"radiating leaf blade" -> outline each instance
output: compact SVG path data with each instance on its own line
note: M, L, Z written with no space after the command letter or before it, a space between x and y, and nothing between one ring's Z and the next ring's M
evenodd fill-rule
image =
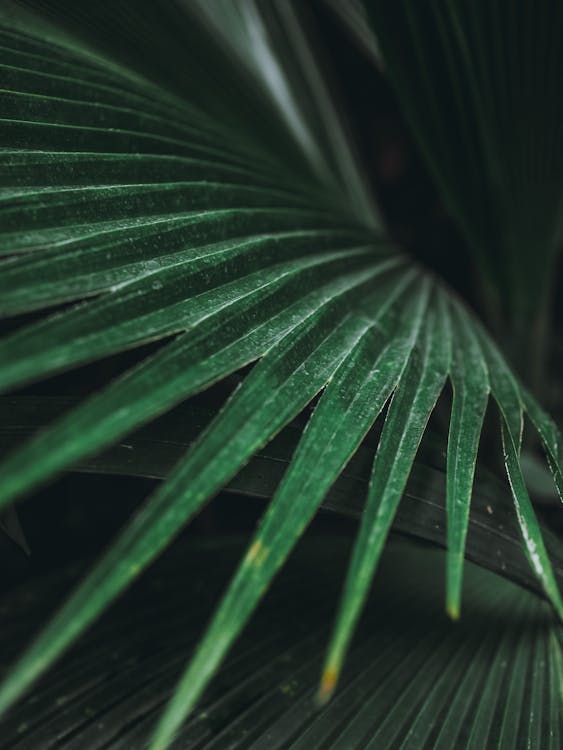
M523 395L526 412L540 436L547 454L549 464L552 472L559 496L563 502L563 441L560 431L554 421L545 412L534 398L527 391Z
M332 536L305 538L274 585L239 645L180 732L175 745L248 748L249 738L257 750L308 750L325 746L340 750L374 747L389 750L397 745L384 739L397 733L416 748L416 735L427 737L430 750L450 750L457 747L473 750L498 750L499 729L515 730L525 743L540 725L546 750L560 750L560 695L557 680L557 629L548 607L530 593L469 564L465 581L467 608L462 619L454 625L444 617L439 604L445 555L436 550L417 548L403 542L388 545L382 559L378 586L366 609L366 616L349 656L339 692L321 711L315 705L314 698L326 629L349 549L348 540ZM171 693L179 665L178 653L191 650L234 563L244 551L244 542L210 538L176 546L124 599L34 691L30 698L1 720L3 746L47 746L55 735L63 742L88 748L103 744L114 750L147 747L160 706ZM17 625L10 617L2 622L2 639L22 641L21 630L32 627L65 584L65 572L25 584L25 598L16 590L3 595L0 606L18 615ZM509 685L515 682L520 653L527 655L525 672L518 671L525 698L518 714L504 699ZM204 588L192 571L203 569ZM115 665L115 652L123 656L118 670ZM67 698L63 706L56 704L63 694ZM428 673L438 675L429 685Z
M414 349L407 363L389 407L380 441L374 461L367 501L348 572L336 623L329 647L323 674L320 697L323 701L329 698L335 687L347 647L364 602L387 535L407 481L414 459L428 420L442 389L450 368L451 346L451 333L443 298L438 294L421 325L419 344L421 351Z
M5 710L58 655L163 549L192 515L239 470L254 453L300 412L333 375L340 364L363 336L370 323L366 315L349 315L332 299L321 312L310 316L296 325L264 356L169 478L149 500L71 598L39 636L0 688L0 710ZM371 302L374 293L367 288L363 293ZM398 287L404 289L406 280L400 279Z
M0 467L1 496L0 506L10 503L23 493L80 458L101 449L136 427L167 410L180 401L262 355L280 338L324 309L344 306L350 294L363 288L388 267L383 266L342 276L303 297L303 286L309 279L298 276L289 280L298 301L288 307L288 287L276 276L273 296L268 306L268 286L265 294L245 296L231 308L227 299L225 308L217 317L212 317L190 334L176 340L83 404L6 460Z
M359 341L330 380L305 430L294 457L250 546L204 637L203 641L181 680L174 696L157 729L153 742L154 748L165 747L199 696L228 649L250 616L267 587L317 510L323 498L346 464L375 420L396 384L416 337L418 323L427 303L428 289L421 287L403 314L403 320L395 334L395 342L384 347L378 328L389 328L384 316L395 300L388 299Z
M547 595L554 607L560 619L563 620L563 603L535 514L522 473L519 460L519 446L505 421L502 426L502 432L506 471L513 495L516 513L529 560Z
M447 458L447 489L448 547L446 589L446 607L451 619L458 619L460 610L464 554L478 445L489 394L488 371L479 344L463 311L459 312L453 308L450 316L454 345L450 378L452 383L453 395Z

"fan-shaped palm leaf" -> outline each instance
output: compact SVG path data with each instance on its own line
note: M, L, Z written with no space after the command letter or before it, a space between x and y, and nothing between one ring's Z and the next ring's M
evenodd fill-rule
M489 393L500 406L507 469L526 552L545 594L563 618L563 603L518 464L525 408L543 438L556 480L561 488L561 448L557 430L523 388L472 313L440 282L416 266L387 240L320 74L311 59L293 6L273 4L261 14L253 2L219 6L211 21L204 4L132 4L132 19L117 8L31 3L43 13L30 17L16 5L3 8L0 60L6 83L2 92L0 229L2 313L9 316L72 303L14 331L0 343L0 385L5 390L147 342L163 340L161 348L7 457L0 467L0 506L6 507L26 492L245 365L256 362L244 382L14 668L0 689L0 708L6 708L161 551L193 515L318 394L323 392L264 520L157 730L154 748L166 746L323 499L387 402L386 420L375 456L366 509L351 562L323 683L324 694L331 692L431 413L448 378L454 389L448 457L448 610L458 615L462 568L478 440ZM460 208L463 191L455 189L452 206L465 228L474 216ZM478 247L488 228L487 215L467 233ZM393 46L374 14L384 53L393 67ZM462 58L474 37L459 42ZM445 34L446 57L455 41ZM441 182L457 185L448 171ZM550 201L534 217L545 218Z

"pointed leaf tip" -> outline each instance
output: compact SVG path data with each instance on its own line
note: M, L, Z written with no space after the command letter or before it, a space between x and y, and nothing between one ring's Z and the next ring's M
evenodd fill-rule
M458 601L448 601L446 607L446 611L447 615L452 622L457 622L460 618L460 607Z
M317 702L320 707L324 706L331 700L337 685L340 671L340 667L328 664L325 668L321 677L321 681L317 695Z

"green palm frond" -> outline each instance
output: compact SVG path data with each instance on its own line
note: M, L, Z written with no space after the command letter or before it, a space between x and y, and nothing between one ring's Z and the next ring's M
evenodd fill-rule
M545 602L499 577L468 564L466 574L467 614L454 626L444 617L439 604L444 556L436 550L414 549L406 544L389 544L383 555L377 585L343 670L341 687L328 705L318 708L316 694L327 629L350 547L343 540L329 536L321 540L305 539L279 576L257 614L195 711L179 732L173 747L205 749L305 750L324 746L336 750L388 750L399 745L406 749L450 750L457 747L479 750L526 746L559 750L561 745L560 694L561 663L558 642L560 636ZM43 747L56 738L61 747L106 747L118 750L146 747L155 717L172 688L183 652L193 647L229 571L244 549L244 543L208 540L175 546L82 641L78 658L65 659L2 724L1 748ZM64 572L35 580L23 605L18 603L18 623L29 629L50 603L53 589L64 590ZM7 621L2 630L4 638L22 640ZM205 586L191 572L202 566L206 569ZM0 607L18 598L16 593L0 598ZM182 588L177 585L178 571L184 572Z
M222 403L242 379L235 375L227 378L210 391L205 391L126 437L101 453L85 457L71 467L73 473L165 479L216 414L218 403ZM526 558L509 486L479 462L476 467L465 548L465 557L539 594L542 589ZM447 549L447 454L442 436L429 427L426 431L393 523L393 530L399 534L417 538ZM266 445L256 452L247 465L224 486L225 492L268 500L273 496L290 463L307 421L307 414L303 412ZM81 397L37 396L16 396L0 396L0 452L8 452L76 406ZM370 431L323 498L321 509L353 519L361 518L369 483L374 454L379 438L377 428ZM563 552L556 535L543 523L542 531L559 585L563 580ZM542 485L553 497L554 487L547 469L542 473ZM522 454L522 466L526 464L527 454ZM543 469L537 461L535 468Z
M6 508L29 491L246 365L254 365L223 407L19 661L0 688L0 708L6 709L172 541L184 525L305 407L321 394L262 522L157 729L153 748L166 747L308 524L383 409L386 418L374 458L366 505L345 584L322 685L324 698L332 692L429 419L448 381L454 392L447 460L447 610L456 618L460 609L462 570L479 438L490 396L498 407L509 482L525 549L539 584L561 619L563 603L519 465L525 412L544 442L559 492L563 468L561 440L557 429L524 388L473 313L441 281L419 267L390 241L372 203L319 70L305 61L308 49L299 17L287 3L260 9L254 3L220 4L211 20L203 3L132 3L132 20L108 5L80 10L71 3L29 3L42 11L37 17L9 4L2 12L0 63L4 77L0 126L0 311L6 318L33 312L36 317L0 340L0 386L4 391L149 342L162 342L160 348L8 455L0 465L0 508ZM392 23L374 10L379 42L431 159L450 171L437 175L479 259L500 235L503 260L513 237L519 236L517 272L501 263L487 270L499 289L502 269L515 296L530 270L530 234L503 223L489 236L493 211L480 212L488 197L478 192L476 151L463 155L461 165L450 162L452 144L436 126L440 103L426 107L428 89L416 91L395 58ZM549 195L527 215L532 224L545 223L545 235L535 237L547 264L559 204ZM473 35L458 44L450 33L441 36L450 75L467 76L479 92L485 85L459 64L474 43ZM505 162L512 167L512 142L489 163L491 185ZM504 220L525 213L518 202L495 206ZM403 8L415 35L426 27L406 2ZM488 119L482 118L483 154L491 147ZM526 316L537 301L532 294L516 312ZM425 40L415 36L412 52L423 56ZM465 26L454 14L442 22ZM435 74L422 67L425 86Z

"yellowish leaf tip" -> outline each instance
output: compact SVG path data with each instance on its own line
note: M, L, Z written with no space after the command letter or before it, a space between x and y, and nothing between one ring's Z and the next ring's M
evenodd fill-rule
M323 706L330 700L334 692L339 676L339 670L329 665L325 670L322 676L317 698L319 705Z
M446 611L448 616L451 620L455 622L459 620L460 616L460 608L458 604L452 603L448 603L446 607Z

